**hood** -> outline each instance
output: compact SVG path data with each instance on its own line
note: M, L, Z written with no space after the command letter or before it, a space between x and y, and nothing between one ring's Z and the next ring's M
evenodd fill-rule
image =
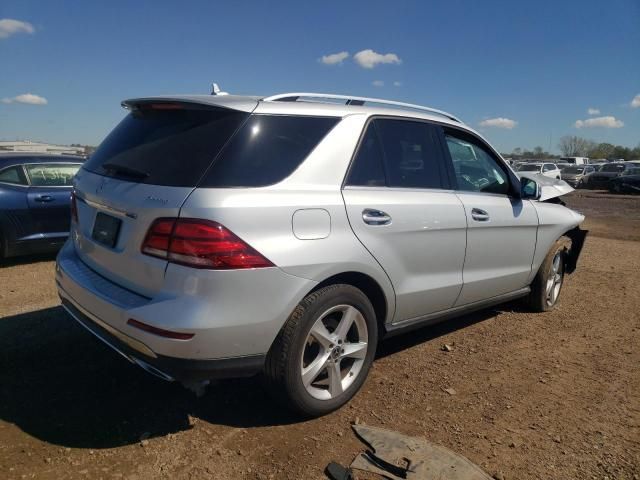
M564 181L534 173L526 172L518 172L518 176L528 178L533 180L541 187L541 196L539 201L544 201L570 193L575 190L571 186Z

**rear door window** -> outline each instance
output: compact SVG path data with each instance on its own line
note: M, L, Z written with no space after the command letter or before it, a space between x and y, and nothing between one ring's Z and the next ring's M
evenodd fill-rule
M443 172L441 166L441 154L437 142L437 135L434 125L424 122L390 119L376 119L375 124L383 151L388 187L415 188L443 188Z
M134 108L108 136L84 165L85 169L101 175L110 176L136 182L167 186L194 187L225 144L248 117L246 112L194 104L172 103L142 104Z
M442 158L441 148L439 148L436 128L431 123L399 119L377 118L369 123L354 159L345 184L353 186L385 186L395 188L413 188L423 189L444 188Z
M72 186L73 178L81 166L77 164L64 164L54 163L52 164L31 164L25 165L31 186L40 187L57 187Z
M324 137L341 119L336 117L321 117L278 115L252 115L224 149L206 174L199 186L213 188L236 187L262 187L277 183L285 179L301 164Z

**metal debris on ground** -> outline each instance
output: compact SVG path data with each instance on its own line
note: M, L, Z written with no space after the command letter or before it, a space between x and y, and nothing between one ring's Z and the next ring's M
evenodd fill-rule
M492 480L490 476L466 458L442 446L436 445L423 438L407 436L399 433L380 428L363 425L351 425L358 437L372 449L357 456L350 466L351 468L375 473L392 480L408 479L413 480L429 480L433 479L450 480Z

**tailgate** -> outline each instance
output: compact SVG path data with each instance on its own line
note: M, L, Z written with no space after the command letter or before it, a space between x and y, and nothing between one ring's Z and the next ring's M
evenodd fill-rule
M185 187L166 187L128 182L101 176L81 170L78 174L76 192L78 216L78 222L72 231L72 236L78 255L90 268L113 282L142 295L152 297L160 290L164 277L164 273L167 262L161 259L142 254L140 250L150 224L158 217L178 217L181 205L193 189ZM103 242L98 233L94 234L98 214L112 218L116 225L115 242L112 246Z
M77 201L78 222L72 225L72 240L81 259L96 272L121 286L147 297L153 297L162 287L167 261L140 253L141 247L150 226L155 219L163 217L178 217L182 205L224 146L246 120L257 103L225 97L220 100L210 97L165 98L129 100L123 104L131 111L103 142L78 173L74 184Z

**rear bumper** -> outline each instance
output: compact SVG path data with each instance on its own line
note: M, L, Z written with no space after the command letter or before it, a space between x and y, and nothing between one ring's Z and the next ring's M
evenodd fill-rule
M231 378L253 376L261 371L265 361L266 355L255 355L240 357L209 360L201 360L183 359L158 355L150 356L141 352L139 348L135 348L131 341L122 334L110 328L105 324L92 318L81 310L69 300L62 297L62 307L81 325L99 339L129 361L139 366L149 373L167 381L179 381L185 383L194 383L212 379Z
M56 265L56 282L63 307L84 327L127 359L165 380L177 380L185 382L228 377L250 376L260 371L271 344L290 313L315 283L286 273L277 268L268 268L249 271L198 271L193 273L180 271L168 272L164 281L166 287L151 299L126 289L93 271L81 261L70 240L59 253ZM192 339L186 340L167 338L135 328L126 322L130 318L162 329L195 334ZM171 265L177 269L186 268Z

